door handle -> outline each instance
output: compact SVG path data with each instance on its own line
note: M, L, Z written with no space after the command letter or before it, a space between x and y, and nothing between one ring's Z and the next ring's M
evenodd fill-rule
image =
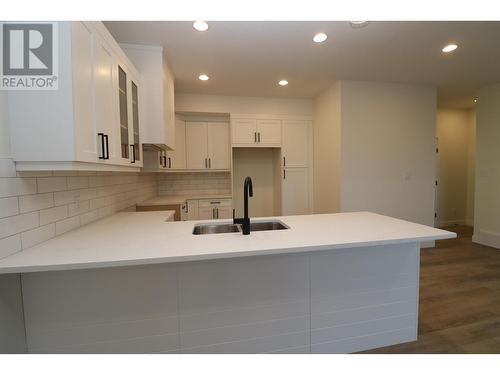
M136 162L135 151L135 145L130 145L131 149L132 158L131 163L135 163Z
M101 150L102 156L99 156L99 159L106 159L105 156L105 148L104 133L98 133L98 137L101 137Z
M105 139L106 149L106 156L103 158L107 160L109 159L109 148L108 135L106 134L104 134L103 137Z

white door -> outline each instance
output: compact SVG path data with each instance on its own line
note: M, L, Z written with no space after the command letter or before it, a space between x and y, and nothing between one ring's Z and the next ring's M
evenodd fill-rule
M204 169L208 168L207 145L207 124L203 122L186 122L186 161L187 169Z
M292 169L283 169L282 192L282 215L297 215L308 214L310 213L309 200L308 168L292 168Z
M167 151L167 166L170 166L171 169L186 169L186 126L185 121L179 120L177 119L175 122L175 151Z
M200 207L198 211L198 219L201 220L210 220L215 218L214 209L216 208L212 207Z
M257 139L257 124L256 120L252 119L235 119L231 121L232 137L232 144L252 144L256 143Z
M283 124L282 163L283 167L308 167L309 147L310 121L284 121Z
M210 169L229 169L230 160L229 155L229 128L228 124L219 122L220 123L207 123L207 134L209 166Z
M94 94L95 118L97 132L104 135L96 136L101 157L109 157L109 161L115 163L120 160L116 146L120 142L117 127L119 122L116 116L117 101L118 97L115 90L114 76L115 62L113 55L98 36L94 36L93 41L93 60ZM102 149L104 147L104 156ZM127 139L128 137L128 129L127 131Z
M99 153L102 153L102 144L97 142L101 138L97 133L94 112L94 96L93 73L94 62L93 61L93 41L91 32L84 22L72 22L72 37L73 79L74 111L76 139L76 156L78 161L87 162L95 162L99 160Z
M281 120L257 120L257 134L258 132L257 143L265 145L275 145L277 146L281 145Z

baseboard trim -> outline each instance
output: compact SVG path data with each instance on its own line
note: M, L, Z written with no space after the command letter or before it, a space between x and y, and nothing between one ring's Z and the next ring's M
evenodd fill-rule
M472 242L487 246L493 247L499 249L500 249L500 233L490 231L478 230L477 230L472 237Z

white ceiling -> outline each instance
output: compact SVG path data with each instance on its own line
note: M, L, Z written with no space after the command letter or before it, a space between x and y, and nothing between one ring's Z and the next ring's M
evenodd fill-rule
M439 105L454 107L471 107L478 88L490 84L500 82L500 22L370 22L367 27L355 29L347 22L227 22L209 22L209 31L197 32L192 27L192 22L171 21L165 22L130 22L114 21L104 23L119 42L164 46L176 79L176 92L228 95L312 98L329 86L332 81L340 79L412 83L437 85ZM448 55L441 54L441 48L450 42L456 42L460 48ZM321 30L329 35L326 42L318 44L312 42L313 35ZM202 83L197 77L201 72L210 75L210 80ZM283 78L289 80L289 86L279 87L276 83Z

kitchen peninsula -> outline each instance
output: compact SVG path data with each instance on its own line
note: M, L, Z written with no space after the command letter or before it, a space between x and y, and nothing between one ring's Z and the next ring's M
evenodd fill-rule
M260 219L252 219L252 223L273 220L286 225L284 230L254 231L245 236L238 232L218 234L194 235L193 228L202 221L171 222L172 212L156 211L152 212L123 212L86 226L0 260L0 273L20 273L22 277L24 312L29 353L350 353L417 339L420 243L455 237L454 233L367 212L315 215L289 216ZM228 219L209 222L227 223Z

